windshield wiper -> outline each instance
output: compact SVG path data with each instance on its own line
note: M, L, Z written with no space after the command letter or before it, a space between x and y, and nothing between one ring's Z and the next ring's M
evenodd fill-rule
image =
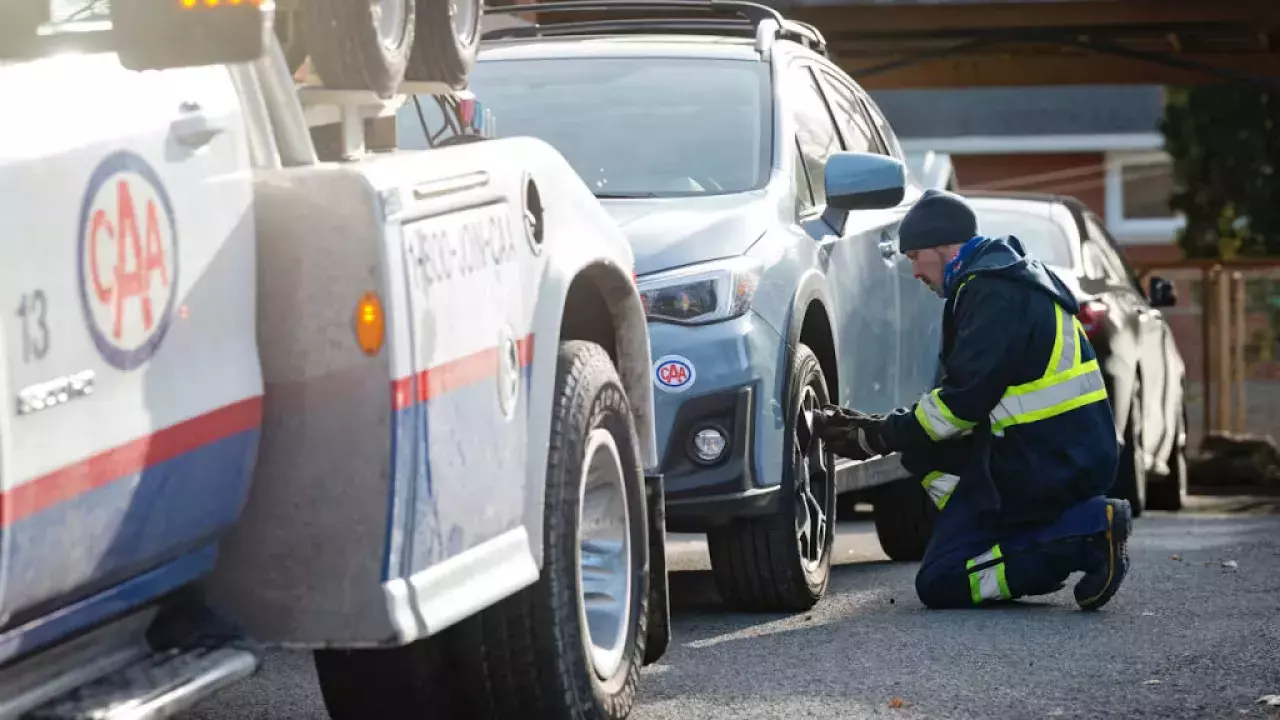
M649 198L656 198L661 196L653 192L637 192L635 193L596 193L595 196L599 199L626 199Z

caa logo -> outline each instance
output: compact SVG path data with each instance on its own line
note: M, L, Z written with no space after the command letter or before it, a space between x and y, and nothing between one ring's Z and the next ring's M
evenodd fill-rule
M171 201L154 169L139 155L120 151L104 159L94 171L83 197L79 221L78 270L82 309L94 343L106 361L118 369L129 372L152 358L167 333L177 294L178 268L176 221Z
M693 363L686 358L678 355L668 355L658 360L654 367L654 380L658 387L669 392L683 392L693 385L696 377L696 373Z

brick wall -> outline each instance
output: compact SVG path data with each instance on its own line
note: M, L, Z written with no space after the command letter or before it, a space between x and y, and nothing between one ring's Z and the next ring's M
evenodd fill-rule
M1054 153L1050 154L962 155L953 155L951 159L960 185L960 191L972 190L1028 191L1058 193L1075 196L1101 216L1105 216L1105 167L1103 153Z

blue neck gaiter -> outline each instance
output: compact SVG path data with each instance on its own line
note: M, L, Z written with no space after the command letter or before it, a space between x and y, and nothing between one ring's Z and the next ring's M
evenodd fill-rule
M949 296L953 289L952 285L963 269L969 257L981 243L983 236L976 235L963 245L952 260L945 266L943 280L944 296Z

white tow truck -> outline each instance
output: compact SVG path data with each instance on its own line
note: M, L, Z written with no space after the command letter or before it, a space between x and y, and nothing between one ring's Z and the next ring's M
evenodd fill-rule
M471 111L464 84L474 56L481 6L461 0L303 0L276 13L269 0L113 0L108 10L58 17L43 0L0 3L0 93L17 103L0 113L0 391L7 399L0 416L0 718L168 718L256 671L266 646L312 650L327 710L334 719L439 717L622 718L634 704L641 666L662 656L670 640L661 477L656 471L648 334L627 240L562 157L547 144L528 138L485 139L485 114ZM435 95L472 142L423 151L394 151L394 110L407 99Z

